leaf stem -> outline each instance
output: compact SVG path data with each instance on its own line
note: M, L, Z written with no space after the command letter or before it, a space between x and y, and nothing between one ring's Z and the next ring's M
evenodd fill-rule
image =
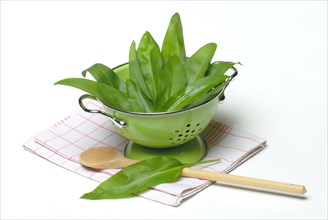
M187 165L184 167L188 167L202 164L209 163L220 162L220 159L215 159L211 160L199 161L197 162L185 164Z

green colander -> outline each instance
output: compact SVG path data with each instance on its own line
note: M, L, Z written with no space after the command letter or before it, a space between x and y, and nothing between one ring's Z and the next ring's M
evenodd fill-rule
M108 117L114 125L118 133L130 140L130 142L125 149L125 156L132 159L140 160L155 156L164 155L174 157L185 163L199 161L206 153L206 144L202 138L197 135L206 128L214 115L219 101L224 100L224 91L228 84L237 75L237 71L234 67L232 68L233 73L228 79L228 83L217 96L210 100L192 108L171 112L150 113L132 112L117 109L109 106L102 103L104 110L88 109L83 103L83 99L92 99L100 102L97 98L88 94L80 96L79 103L84 111L92 113L99 113ZM128 64L124 64L114 69L117 74L124 80L128 77Z

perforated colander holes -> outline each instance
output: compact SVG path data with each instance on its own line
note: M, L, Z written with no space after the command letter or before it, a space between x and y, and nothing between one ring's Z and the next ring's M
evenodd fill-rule
M186 142L184 141L189 140L195 137L195 132L198 132L202 130L201 125L200 123L196 123L193 127L191 124L187 124L186 127L187 128L183 131L177 130L174 131L174 137L170 137L169 140L171 141L171 145L173 145L177 143Z

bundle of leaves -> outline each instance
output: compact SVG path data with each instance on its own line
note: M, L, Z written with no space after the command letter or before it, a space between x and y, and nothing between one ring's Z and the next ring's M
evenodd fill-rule
M82 90L96 97L106 105L119 109L132 112L164 112L175 111L195 106L205 102L217 96L227 83L229 76L225 75L227 71L237 63L233 62L211 62L217 47L216 43L208 43L195 52L191 57L186 56L182 26L179 14L175 13L171 19L161 49L148 31L143 35L137 49L135 42L132 42L129 53L129 78L125 80L121 79L113 70L102 64L95 64L82 72L84 78L88 71L96 81L83 78L69 78L58 81L56 84L71 86Z

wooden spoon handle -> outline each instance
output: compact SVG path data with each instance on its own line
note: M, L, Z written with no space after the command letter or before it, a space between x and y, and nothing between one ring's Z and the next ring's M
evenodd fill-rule
M181 173L180 176L191 177L209 180L226 183L235 184L241 186L254 187L256 188L270 190L298 194L303 194L306 192L306 188L304 186L300 185L293 184L274 181L247 177L240 176L228 174L212 172L208 171L191 169L192 168L184 168Z

